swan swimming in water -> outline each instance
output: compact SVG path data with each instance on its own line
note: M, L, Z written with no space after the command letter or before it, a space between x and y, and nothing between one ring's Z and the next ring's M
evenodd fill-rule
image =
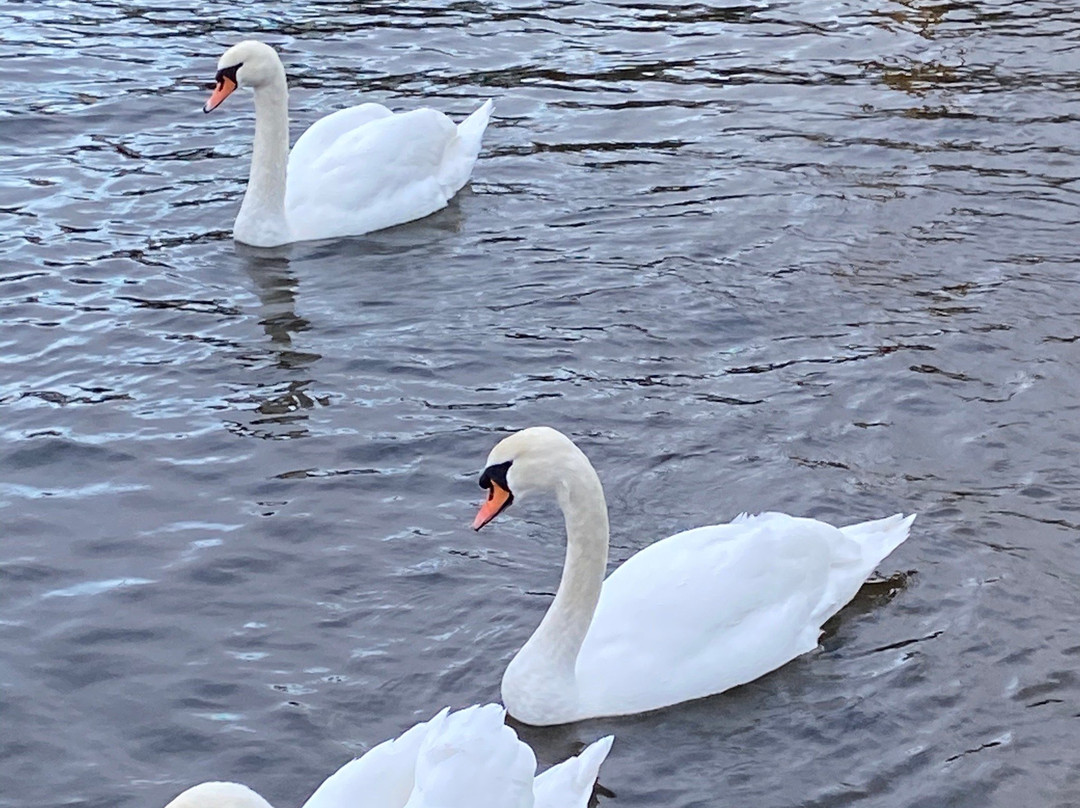
M425 107L396 115L380 104L366 103L335 112L311 124L289 152L288 95L284 68L274 48L251 39L232 46L219 59L214 91L203 109L209 114L240 86L254 88L255 138L248 184L233 230L235 240L258 247L271 247L293 242L363 234L427 216L442 208L469 180L493 106L490 99L458 126L440 112Z
M591 744L582 753L535 776L536 761L532 751L504 722L505 712L501 705L489 704L449 713L445 709L429 721L416 725L396 739L384 742L328 777L304 804L303 808L530 808L587 808L600 768L614 740L610 735ZM229 782L207 782L189 788L168 803L167 808L272 808L266 800L245 785Z
M896 516L837 528L820 521L774 513L738 517L730 523L687 530L650 545L628 559L605 580L609 533L607 508L600 480L584 453L566 436L550 427L533 427L508 436L492 449L479 482L489 492L472 525L478 531L512 503L533 494L554 494L564 515L567 539L566 560L556 595L538 628L508 665L502 681L502 700L513 717L532 725L562 724L593 717L638 713L713 694L750 681L817 647L822 624L853 597L877 564L905 540L915 516Z

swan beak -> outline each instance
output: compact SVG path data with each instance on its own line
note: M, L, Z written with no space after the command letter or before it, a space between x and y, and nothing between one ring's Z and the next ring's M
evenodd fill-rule
M473 529L477 531L493 519L513 501L511 493L492 480L489 490L488 498L480 508L472 524Z
M203 108L204 113L208 113L220 105L225 98L237 89L238 84L227 76L222 76L217 86Z

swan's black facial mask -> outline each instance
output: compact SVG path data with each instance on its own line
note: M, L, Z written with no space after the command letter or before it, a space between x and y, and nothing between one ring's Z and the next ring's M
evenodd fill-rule
M234 84L238 84L237 72L239 68L243 66L242 62L229 67L219 69L216 73L215 80L218 90L223 87L225 78L229 80Z
M208 113L214 109L230 94L238 87L237 71L244 63L239 64L217 70L215 77L215 88L210 98L204 106L204 112Z
M507 473L513 461L490 465L482 473L479 480L479 486L488 490L488 497L479 510L473 522L473 529L478 530L492 520L512 503L514 498L507 481Z

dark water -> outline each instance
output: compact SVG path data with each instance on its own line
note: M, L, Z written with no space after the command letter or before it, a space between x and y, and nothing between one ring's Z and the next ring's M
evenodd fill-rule
M159 806L185 786L210 777L243 780L286 808L345 760L446 706L497 699L501 670L538 621L557 581L563 541L554 508L522 508L477 535L466 528L481 494L474 480L491 445L508 430L545 422L572 433L594 460L608 490L615 562L671 531L773 508L843 522L918 510L913 537L881 566L891 583L868 588L832 623L820 650L732 693L644 716L521 733L548 764L607 731L618 737L602 778L618 806L1063 806L1080 804L1080 631L1080 291L1077 240L1080 145L1080 10L1064 2L616 2L390 3L82 2L0 3L0 262L0 806ZM426 103L459 118L490 96L499 105L470 189L435 217L380 234L265 253L237 247L227 235L245 183L254 111L241 95L210 117L199 111L221 50L253 32L280 47L291 79L294 135L324 112L365 99L404 109Z

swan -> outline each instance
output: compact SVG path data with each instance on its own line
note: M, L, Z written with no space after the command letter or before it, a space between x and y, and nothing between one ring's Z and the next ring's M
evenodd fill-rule
M492 449L478 483L489 492L472 525L478 531L513 502L536 493L553 493L566 521L567 549L559 588L540 625L508 665L502 680L502 700L511 715L529 725L554 725L596 717L638 713L713 694L750 681L815 648L823 623L853 597L877 564L906 539L914 516L897 516L836 528L820 521L774 513L738 517L729 524L698 527L658 541L632 556L605 580L609 534L607 509L600 479L584 453L567 437L551 427L531 427L504 438Z
M253 87L256 116L254 146L248 184L233 230L235 240L258 247L272 247L292 242L357 235L424 217L442 208L469 179L494 104L489 99L458 126L439 111L423 108L397 114L378 104L367 103L334 112L309 126L290 151L285 70L275 50L265 43L247 39L227 49L219 60L213 93L202 109L208 114L238 87Z
M302 808L587 808L600 768L614 740L610 735L591 744L577 756L552 767L534 778L536 763L532 750L505 723L505 709L494 703L449 713L446 708L429 721L416 725L396 739L383 742L359 758L348 763L324 780ZM189 788L170 801L165 808L271 808L269 802L245 785L229 782L207 782Z

